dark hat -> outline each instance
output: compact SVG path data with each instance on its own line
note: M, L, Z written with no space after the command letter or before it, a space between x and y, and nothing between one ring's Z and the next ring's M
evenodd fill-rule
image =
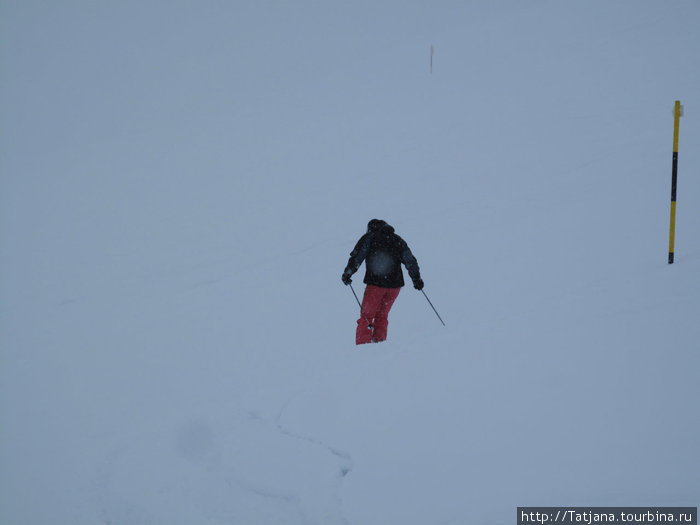
M383 220L379 219L373 219L368 222L368 226L367 231L370 232L375 232L381 230L390 230L392 233L394 230L392 226L391 226Z
M378 230L387 225L388 224L384 221L379 219L373 219L368 222L367 231L370 232Z

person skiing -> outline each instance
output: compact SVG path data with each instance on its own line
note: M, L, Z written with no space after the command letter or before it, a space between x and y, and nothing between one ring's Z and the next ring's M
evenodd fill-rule
M346 285L350 285L352 281L351 276L356 272L364 260L366 264L366 271L364 279L366 286L361 306L361 315L357 322L356 337L356 344L385 341L387 337L388 321L388 314L404 283L401 264L405 265L415 289L422 290L424 285L417 261L407 244L395 231L393 227L379 219L373 219L368 222L367 232L361 237L352 251L346 267L342 275L342 282Z

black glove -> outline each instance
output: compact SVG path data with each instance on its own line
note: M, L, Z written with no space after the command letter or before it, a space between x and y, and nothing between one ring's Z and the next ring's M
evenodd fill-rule
M350 285L352 281L351 276L352 275L347 269L342 275L341 280L342 278L342 282L346 285Z
M414 288L419 291L423 289L424 285L424 284L423 280L419 277L413 280Z

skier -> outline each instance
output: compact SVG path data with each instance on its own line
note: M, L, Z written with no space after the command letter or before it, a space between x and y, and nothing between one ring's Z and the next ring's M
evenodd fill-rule
M366 261L366 271L364 279L366 286L361 307L361 315L357 322L356 344L385 341L387 337L388 314L404 283L401 265L403 263L406 267L415 289L422 290L424 285L417 261L405 241L395 233L394 228L381 219L371 219L368 224L367 232L360 239L352 251L347 265L342 275L342 281L346 286L352 283L351 277L358 269L362 262Z

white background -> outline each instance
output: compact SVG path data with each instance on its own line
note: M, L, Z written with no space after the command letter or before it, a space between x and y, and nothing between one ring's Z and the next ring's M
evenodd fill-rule
M700 158L700 3L690 0L550 1L141 1L112 2L9 0L0 4L0 522L10 525L514 524L517 505L698 506L700 422ZM394 305L386 344L354 346L357 303L339 279L350 251L372 217L386 220L406 239L419 261L427 292L448 326L442 327L422 295L407 285ZM682 100L675 265L667 263L674 100ZM361 292L362 268L353 284Z

